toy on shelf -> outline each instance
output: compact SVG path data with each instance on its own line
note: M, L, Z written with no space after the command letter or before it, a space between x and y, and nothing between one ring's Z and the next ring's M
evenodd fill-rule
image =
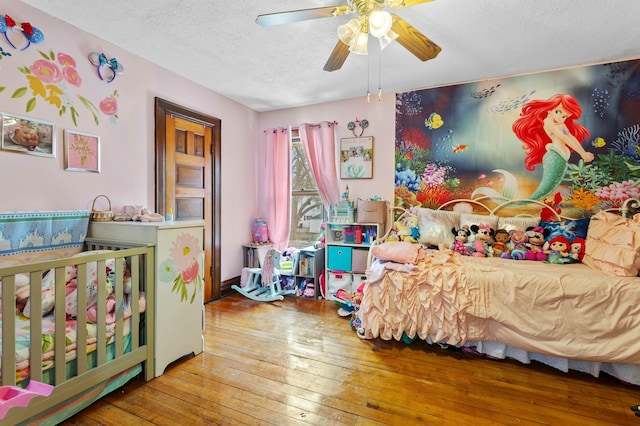
M0 420L4 419L9 409L13 407L21 407L25 408L29 405L32 398L36 396L42 396L47 397L52 393L54 386L31 380L25 389L15 386L0 386Z
M348 185L342 195L342 199L336 204L330 206L329 218L329 222L336 223L354 223L356 220L356 210L353 202L349 200L349 190Z

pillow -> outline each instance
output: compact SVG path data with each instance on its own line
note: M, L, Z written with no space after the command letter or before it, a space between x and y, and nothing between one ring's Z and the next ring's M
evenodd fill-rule
M609 275L620 276L637 276L640 269L640 215L635 215L633 219L624 218L609 212L599 212L594 216L589 225L585 246L585 251L583 262L592 268L599 270Z
M495 231L497 229L499 217L495 215L484 215L468 213L462 213L460 219L460 227L468 226L469 228L473 225L485 224Z
M540 226L549 231L548 240L558 236L563 236L570 241L577 237L586 239L591 218L587 217L582 219L572 220L566 220L558 222L552 221L540 221Z
M454 242L454 235L452 232L452 228L460 226L460 219L461 213L453 211L440 210L436 210L425 208L417 208L415 210L418 216L418 225L419 233L418 242L422 244L436 246L443 244L449 248Z
M424 250L420 244L414 244L402 241L396 241L394 242L386 242L376 246L372 247L372 254L378 259L384 261L390 261L398 263L416 263L425 256Z
M497 226L496 230L499 229L504 229L508 232L515 230L521 230L523 231L530 227L534 227L539 226L541 220L537 217L499 217Z

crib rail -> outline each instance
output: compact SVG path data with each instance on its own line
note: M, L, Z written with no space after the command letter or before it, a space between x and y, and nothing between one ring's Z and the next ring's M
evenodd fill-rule
M33 417L34 413L41 413L61 403L138 364L143 364L145 380L152 380L154 370L154 258L153 245L87 239L86 246L89 250L107 249L112 251L77 257L12 266L0 266L2 306L2 325L1 384L24 386L31 380L40 381L44 379L42 340L42 279L47 270L55 274L55 306L63 309L55 309L54 318L53 380L55 389L48 398L35 398L28 409L11 409L4 420L17 423ZM88 365L87 332L87 298L85 289L87 284L87 265L95 263L98 271L104 271L108 259L115 259L115 315L113 343L114 349L110 356L107 351L107 305L106 274L98 273L98 289L97 294L95 366ZM16 317L16 277L20 274L28 274L31 310L29 322L30 342L39 342L29 347L29 378L16 384ZM66 286L66 267L77 265L77 311L75 360L74 373L67 377L66 327L67 321L65 306ZM126 322L124 316L125 295L124 278L125 265L129 266L131 287L129 295L131 315ZM142 313L138 301L144 291L147 308ZM130 333L130 350L125 349L125 338Z

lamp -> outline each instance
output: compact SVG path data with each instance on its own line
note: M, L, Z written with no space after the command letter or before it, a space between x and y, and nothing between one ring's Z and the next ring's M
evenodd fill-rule
M350 47L349 50L353 53L361 55L367 55L368 53L367 47L368 43L368 32L360 30L357 34L355 39L353 43Z
M391 30L392 24L392 18L389 12L381 10L377 10L370 13L369 18L369 32L374 36L379 38L385 36Z

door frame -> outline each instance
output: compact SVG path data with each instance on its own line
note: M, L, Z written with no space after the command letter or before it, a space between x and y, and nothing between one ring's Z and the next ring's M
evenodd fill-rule
M221 295L221 273L220 269L221 259L221 120L179 105L163 99L155 97L155 154L156 212L166 215L165 190L166 164L165 160L166 136L165 132L166 126L165 115L172 115L187 120L199 123L212 128L211 176L212 180L211 185L212 190L211 199L212 207L211 218L211 271L205 271L211 278L211 297L206 302L219 299Z

